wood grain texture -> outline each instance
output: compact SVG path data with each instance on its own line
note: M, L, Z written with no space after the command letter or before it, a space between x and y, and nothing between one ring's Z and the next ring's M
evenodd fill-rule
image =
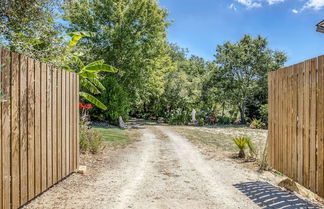
M324 132L324 55L292 66L286 67L277 71L269 73L269 80L268 84L269 90L269 126L268 147L269 164L275 169L290 177L324 198L324 143L323 145Z
M1 91L5 96L5 101L0 102L0 175L0 208L13 209L18 208L68 175L76 169L76 165L78 161L78 132L79 117L78 110L78 81L76 74L56 69L49 65L6 50L0 49L0 87Z

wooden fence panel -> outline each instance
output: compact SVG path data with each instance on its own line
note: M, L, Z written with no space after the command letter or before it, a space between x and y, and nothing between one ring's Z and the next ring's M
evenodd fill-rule
M2 49L1 58L2 67L1 70L1 93L5 95L6 101L2 102L1 122L1 129L2 129L1 133L2 163L2 204L2 208L10 208L11 203L11 183L10 185L11 179L11 156L10 152L11 146L10 140L11 134L10 130L11 126L11 105L10 101L11 93L10 87L11 63L11 52Z
M1 93L5 95L5 100L0 102L0 196L0 208L13 209L18 208L68 175L77 169L79 152L78 139L79 112L78 107L79 96L78 91L79 80L76 74L56 69L51 66L15 53L0 49L0 87Z
M312 191L324 197L324 170L323 166L324 156L324 145L323 141L324 121L324 55L304 62L269 73L269 112L268 161L272 167L290 177Z

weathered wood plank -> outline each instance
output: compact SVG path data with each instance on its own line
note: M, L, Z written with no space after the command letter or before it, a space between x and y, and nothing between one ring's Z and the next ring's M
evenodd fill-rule
M2 203L3 195L3 183L2 185L3 180L2 169L3 171L2 160L2 127L1 129L2 125L2 103L0 100L0 207L4 206L3 205ZM1 78L2 78L1 74L3 65L2 60L2 49L0 48L0 95L2 92L2 87L1 83L2 79Z
M25 56L21 56L20 59L20 96L19 100L20 102L19 106L20 110L20 200L21 204L27 202L28 198L28 190L27 192L28 181L27 177L28 171L27 166L28 162L27 149L28 151L27 143L28 145L27 130L27 125L28 121L27 120L28 116L27 109L27 98L28 94L27 89L27 76L28 64L27 59Z
M41 91L40 93L41 99L41 127L40 126L41 133L41 180L42 178L41 185L41 191L44 191L47 187L47 136L47 107L46 109L47 105L46 106L47 100L46 96L47 92L47 79L48 81L47 74L47 65L42 63L41 66L41 81L40 79L41 85Z
M62 101L62 106L61 104L62 112L61 120L62 122L62 178L64 175L65 177L67 173L66 158L66 152L67 154L66 145L66 96L67 98L66 91L66 87L67 89L66 82L66 71L62 71L62 89L61 87L62 93L62 97L61 95Z
M46 97L47 103L46 101L47 127L47 187L50 187L53 183L53 170L52 163L53 165L52 146L53 142L52 135L52 112L51 114L52 106L52 88L51 90L52 84L52 75L51 70L52 72L52 67L48 65L47 66L47 78Z
M303 161L304 159L303 168L303 185L307 188L309 188L309 143L310 123L310 103L309 105L310 99L310 62L308 59L305 63L304 67L305 69L304 74L305 72L304 81L304 98L303 96L304 104L304 108L302 112L303 112L304 116L304 121L303 140Z
M66 89L65 89L67 97L66 98L66 125L66 151L67 149L66 158L66 166L67 168L66 175L70 173L71 172L70 167L70 79L69 72L67 72L66 75Z
M77 119L76 123L77 121L77 125L76 128L77 126L76 135L77 133L76 144L77 149L76 156L77 160L76 165L76 169L80 168L79 167L79 151L80 153L79 146L79 132L80 134L79 129L79 123L80 119L79 108L79 77L80 76L76 75L77 79L76 84L77 89L76 90L76 105L75 109L76 107L77 118L75 119Z
M312 191L316 191L316 118L317 120L316 114L317 108L316 103L317 95L316 97L317 79L317 59L312 59L310 62L310 71L311 69L310 76L310 107L310 133L309 138L310 136L309 143L309 187Z
M63 151L62 146L62 81L61 83L62 77L62 70L58 70L57 73L57 119L58 117L57 124L57 134L58 140L57 144L58 148L57 155L58 159L58 179L61 179L63 175L62 174L62 155Z
M318 57L318 77L317 98L317 136L316 145L317 149L316 164L316 193L320 195L322 197L324 197L324 56L320 56L322 57Z
M41 150L42 143L41 136L41 92L41 63L35 60L35 108L34 106L35 112L35 142L35 151L34 149L35 155L35 195L37 195L41 193L42 189L41 185L42 181L41 174L42 174L42 170L41 163L42 163L41 158L42 151Z
M19 117L20 119L19 113L20 109L19 104L20 106L19 99L20 95L19 88L20 83L19 78L20 68L19 70L20 62L20 57L18 54L12 53L12 57L11 62L12 63L11 70L11 99L10 97L11 103L11 161L12 165L11 170L11 178L12 186L11 184L12 200L12 205L15 209L20 206L20 162L20 124Z
M297 130L298 120L297 121L298 113L298 96L297 92L298 88L298 66L294 64L292 72L293 73L292 78L292 98L293 96L292 103L292 150L292 170L293 174L292 177L296 182L297 180L298 166L298 147L297 134L298 128Z
M53 145L52 148L53 150L52 155L53 179L53 183L55 183L58 181L57 174L57 160L58 162L57 153L57 140L58 142L57 135L57 122L58 118L56 117L57 107L57 70L53 68L51 73L52 81L51 87L52 91L52 103L51 101L52 106L51 110L52 120L52 141Z
M28 79L27 77L28 82L27 86L28 92L28 106L27 104L28 112L28 120L26 121L28 125L27 129L28 133L27 135L28 137L28 191L28 200L31 200L34 196L35 198L35 71L34 60L29 58L28 61Z
M11 131L11 99L10 79L11 73L11 52L4 50L2 50L2 58L1 56L2 62L1 75L2 93L6 96L7 100L2 103L2 115L1 113L2 129L1 133L2 139L2 193L2 208L10 208L11 198L11 184L10 186L11 178L11 162L10 164L11 155L10 151L11 147L10 139Z

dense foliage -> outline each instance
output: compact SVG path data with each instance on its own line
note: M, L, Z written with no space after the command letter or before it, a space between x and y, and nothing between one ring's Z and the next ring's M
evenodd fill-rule
M0 16L0 45L6 48L78 73L80 74L82 95L97 106L90 110L91 120L106 121L116 124L119 116L127 120L129 116L134 116L149 119L159 119L164 118L166 122L174 124L187 124L191 122L191 113L194 108L197 112L196 116L198 124L203 125L241 123L252 122L256 125L267 123L267 73L281 67L287 59L284 53L269 49L267 40L261 36L253 37L246 35L236 43L225 42L217 47L214 61L207 61L202 58L189 54L188 50L168 42L166 35L169 24L167 11L161 8L156 0L39 0L5 1L1 3ZM99 71L94 69L93 65L102 67ZM95 73L95 77L90 77L90 72ZM86 32L91 35L83 36ZM95 98L90 97L95 94Z

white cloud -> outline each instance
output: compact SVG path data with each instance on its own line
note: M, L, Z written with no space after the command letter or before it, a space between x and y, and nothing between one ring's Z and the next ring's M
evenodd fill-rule
M236 0L237 2L247 7L248 8L257 8L262 7L262 5L259 1L255 0Z
M262 7L265 2L266 2L270 5L272 5L284 2L286 0L234 0L237 2L245 6L250 9L253 8L257 8Z
M268 4L271 5L284 2L286 0L267 0Z
M323 8L324 6L324 0L308 0L305 4L303 8L302 9L302 10L306 9L310 9L319 10Z
M229 7L229 9L233 9L235 12L237 10L236 6L232 3Z
M299 13L299 11L295 9L292 9L292 12L295 14Z

